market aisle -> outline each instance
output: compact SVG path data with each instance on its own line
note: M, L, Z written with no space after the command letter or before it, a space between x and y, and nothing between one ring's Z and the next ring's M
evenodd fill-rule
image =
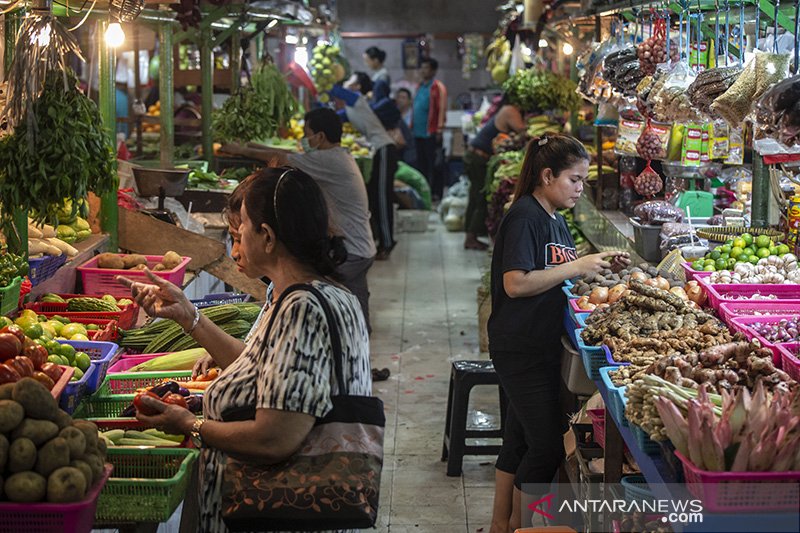
M386 404L387 427L379 525L379 531L392 533L457 531L464 532L488 531L493 493L493 457L470 457L464 460L464 477L453 478L445 476L445 464L440 461L450 365L450 361L458 359L478 359L476 290L482 269L488 262L487 254L463 251L463 233L449 233L432 216L428 233L399 234L400 241L389 262L376 262L370 272L373 367L389 367L393 376L387 381L375 383L374 391ZM498 415L496 387L478 387L473 394L477 414L475 422L494 424Z

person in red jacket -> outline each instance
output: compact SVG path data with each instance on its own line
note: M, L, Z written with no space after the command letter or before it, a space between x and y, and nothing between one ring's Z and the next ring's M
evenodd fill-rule
M447 91L445 85L440 81L435 79L438 68L438 62L432 58L421 59L419 73L422 81L419 85L414 98L412 118L412 129L417 150L417 169L425 175L430 185L434 200L440 199L443 193L444 185L444 176L439 173L435 172L435 166L437 150L441 148L443 131L446 117L447 103Z

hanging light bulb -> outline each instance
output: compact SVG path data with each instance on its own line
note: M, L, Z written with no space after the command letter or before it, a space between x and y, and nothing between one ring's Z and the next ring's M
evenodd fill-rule
M566 55L570 55L574 52L574 48L573 47L570 43L566 42L565 42L562 47L562 52Z
M105 40L107 44L111 47L116 48L120 47L124 43L125 37L124 32L119 22L111 22L108 26L104 35Z
M544 48L549 46L549 45L548 41L544 39L540 39L538 45L539 43L539 48Z

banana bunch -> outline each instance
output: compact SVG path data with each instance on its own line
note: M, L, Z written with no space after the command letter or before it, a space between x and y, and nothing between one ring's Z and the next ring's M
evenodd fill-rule
M592 164L589 168L588 177L588 181L596 181L598 177L598 169L596 164ZM601 172L602 170L602 175L611 174L616 174L617 170L614 168L606 165L602 165Z
M551 119L543 114L529 118L528 123L527 134L531 137L539 137L547 133L562 133L562 127L559 123L551 121Z
M486 70L491 73L492 78L495 83L502 84L508 78L511 59L511 46L508 40L501 34L495 33L495 37L485 50L485 55L487 58L487 65Z

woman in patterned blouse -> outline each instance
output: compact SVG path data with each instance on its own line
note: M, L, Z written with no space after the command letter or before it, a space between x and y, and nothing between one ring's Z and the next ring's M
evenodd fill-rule
M264 465L283 461L297 451L319 417L323 417L331 408L330 396L341 389L332 371L332 349L323 307L308 291L293 291L282 304L271 331L266 332L272 305L286 288L299 283L310 283L323 293L331 308L342 340L345 386L350 395L371 395L368 332L358 299L328 278L344 256L342 239L329 238L328 211L321 191L313 178L297 169L263 169L242 184L241 223L233 252L239 270L253 278L265 277L272 280L267 292L267 310L246 343L230 336L197 311L179 288L147 271L151 284L119 279L131 288L134 299L151 315L175 320L205 348L222 371L204 394L204 422L198 422L194 414L182 408L145 398L146 405L159 412L155 416L136 415L141 421L170 433L190 435L203 443L200 470L199 532L227 532L222 518L221 493L222 476L227 456ZM229 421L234 413L248 412L256 414L241 421Z

